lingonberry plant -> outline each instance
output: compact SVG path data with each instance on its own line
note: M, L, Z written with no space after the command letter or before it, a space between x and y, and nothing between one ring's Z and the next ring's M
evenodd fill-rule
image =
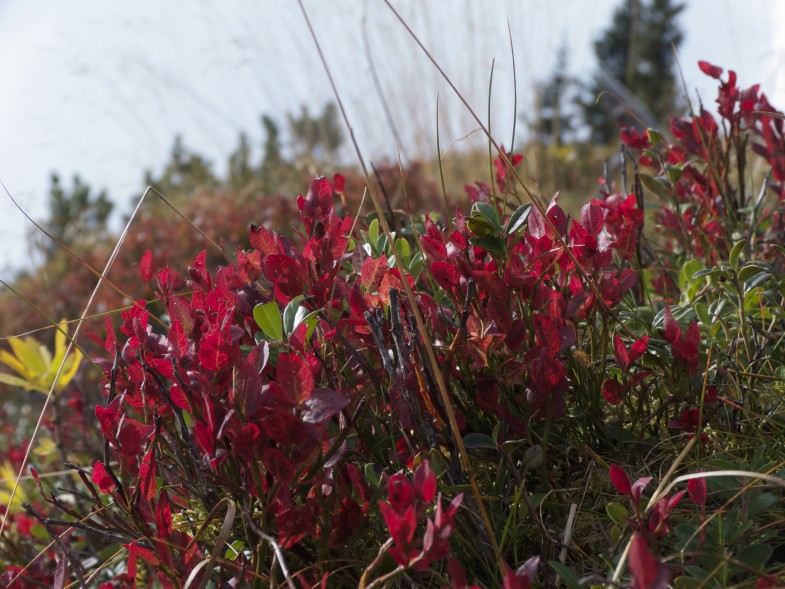
M622 138L636 167L631 193L608 186L572 220L557 201L506 206L520 198L517 156L502 149L494 163L493 187L480 181L466 188L468 203L446 218L413 212L389 232L379 216L353 217L342 203L357 201L342 176L315 179L296 202L301 224L292 232L251 225L247 243L217 268L202 250L185 271L141 250L139 271L156 289L156 304L137 301L93 336L92 362L100 371L99 399L65 387L54 403L77 428L94 423L103 447L65 450L67 472L53 473L57 453L34 455L28 486L1 496L4 506L1 586L198 587L434 587L631 586L636 588L778 586L781 538L775 508L779 495L757 483L782 486L783 278L782 222L785 175L782 119L756 87L740 91L733 73L702 63L704 72L720 80L719 121L706 111L671 123L672 141L654 131L623 130ZM23 468L25 441L5 426L1 464ZM647 216L647 196L662 199ZM87 398L91 418L78 421Z

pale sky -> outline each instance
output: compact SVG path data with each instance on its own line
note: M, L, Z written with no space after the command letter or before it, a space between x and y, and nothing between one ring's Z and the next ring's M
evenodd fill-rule
M264 112L279 118L306 102L316 110L333 98L297 4L292 0L168 0L140 0L125 4L104 0L0 0L0 179L36 218L44 215L50 171L57 170L68 182L75 171L96 188L107 188L122 212L128 212L130 195L141 192L144 168L161 169L177 133L188 147L214 160L219 171L244 130L255 144L262 142L259 117ZM608 24L615 0L396 0L396 6L479 112L486 112L490 64L495 57L493 125L505 142L513 119L512 72L507 25L512 30L518 76L519 114L530 104L533 83L547 78L561 42L568 44L570 74L587 79L595 67L591 44ZM435 101L440 97L442 145L450 145L476 128L381 0L305 0L366 157L375 159L397 153L374 86L365 46L364 29L393 117L404 134L402 152L412 155L435 152ZM743 86L759 82L775 107L785 107L785 0L689 0L681 19L686 38L679 55L690 91L697 88L708 106L714 101L715 87L696 67L700 58L737 71ZM28 253L24 238L30 228L4 195L0 193L0 269L24 266Z

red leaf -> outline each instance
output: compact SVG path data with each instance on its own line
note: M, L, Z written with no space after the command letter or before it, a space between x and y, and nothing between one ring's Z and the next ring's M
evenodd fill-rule
M239 345L228 342L223 330L215 329L207 334L201 341L199 349L198 356L203 368L216 372L232 367L237 361L241 359L242 355Z
M310 185L306 196L299 195L297 202L303 222L310 236L316 223L324 223L331 216L333 209L333 192L326 178L321 177L314 180Z
M153 276L152 260L153 258L152 253L148 248L142 256L139 265L140 272L143 282L148 283L152 280Z
M388 268L388 259L384 253L380 258L376 259L371 257L367 258L363 264L360 275L360 283L365 289L365 291L370 293L377 292L382 279Z
M664 314L664 333L666 340L672 344L678 341L681 335L681 329L678 323L674 319L669 307L666 307Z
M402 513L408 507L414 503L415 496L413 484L403 473L396 473L388 480L388 498L392 506L397 512Z
M108 314L105 318L106 339L104 346L105 351L113 357L116 355L118 345L116 336L113 325L111 319Z
M162 491L158 499L156 506L156 512L155 517L158 536L162 538L168 538L172 533L173 530L172 523L171 505L166 492Z
M619 493L623 495L630 495L631 489L631 485L628 477L623 469L617 465L611 464L609 472L611 481Z
M458 285L460 281L460 275L457 269L450 263L441 261L437 261L432 263L430 268L431 274L436 283L444 289L449 290Z
M723 71L723 68L713 65L706 61L699 61L698 65L702 72L711 77L712 77L718 80Z
M153 445L145 455L139 470L138 484L139 484L142 496L151 502L155 499L156 489L155 479L156 473L156 460Z
M437 479L436 475L429 465L429 462L425 459L417 468L414 474L414 486L415 492L420 499L426 503L430 503L434 497L437 485Z
M410 506L401 514L397 513L388 503L380 502L379 506L391 536L396 545L403 547L407 546L413 538L416 530L416 512L414 506Z
M618 405L622 402L623 388L621 383L615 379L609 378L604 381L602 388L602 395L607 402L612 405Z
M617 365L625 372L627 371L630 361L624 342L618 334L614 334L614 352Z
M188 343L182 324L175 319L172 319L172 324L168 334L169 348L172 355L175 359L182 359L188 348Z
M278 252L278 235L262 226L256 226L252 224L250 228L249 238L251 246L255 249L260 251L266 255L270 255Z
M596 236L602 231L607 210L601 206L589 203L591 204L584 205L581 210L581 223L586 230L591 234Z
M109 475L102 462L98 461L94 464L91 477L93 482L97 485L102 493L111 493L115 488L115 483L111 476Z
M661 563L651 554L648 543L644 536L640 535L636 535L632 542L629 555L629 566L634 578L633 589L666 589L670 580L670 575L665 565Z
M177 407L190 413L193 412L190 401L188 397L179 385L172 385L169 392L173 402Z
M128 552L128 559L126 573L131 579L135 579L137 570L137 558L140 558L153 567L159 566L160 561L152 551L136 544L136 542L132 542L125 546Z
M313 374L307 363L299 356L295 354L283 353L279 355L277 367L277 379L280 386L293 404L299 405L308 400L314 389L314 383Z
M314 390L309 397L304 403L304 410L302 416L303 422L310 423L320 424L327 421L340 412L350 401L348 397L337 391L322 388Z
M339 194L343 194L345 189L345 179L343 175L339 173L335 173L333 177L333 189L335 193Z
M629 353L629 363L632 364L644 354L648 346L649 337L650 336L646 335L636 341L631 347Z

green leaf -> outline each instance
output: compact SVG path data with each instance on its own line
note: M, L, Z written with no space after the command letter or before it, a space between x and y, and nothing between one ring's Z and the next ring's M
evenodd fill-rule
M560 577L569 589L582 589L579 577L569 567L558 561L549 561L549 564Z
M606 505L606 512L612 521L618 525L623 526L627 524L627 519L629 516L629 511L623 504L616 502L611 502Z
M663 135L659 131L649 128L647 131L648 139L652 146L657 146L659 143L664 141Z
M409 264L409 273L413 278L416 281L421 273L425 266L425 262L424 258L423 253L418 251L412 258L411 262Z
M365 477L371 487L375 489L379 489L381 482L381 476L382 472L380 467L376 464L372 463L365 464L364 471Z
M482 217L470 217L466 219L467 225L471 232L480 237L492 236L495 234L495 230L492 224Z
M742 239L735 244L732 249L729 255L729 264L732 269L735 270L738 268L738 264L739 258L746 244L746 239Z
M484 219L493 227L496 232L501 229L498 212L494 206L488 202L478 201L472 206L471 217L480 217Z
M409 243L406 239L401 237L396 240L395 247L397 255L401 258L405 265L409 264L411 257L411 248Z
M470 241L474 246L479 247L493 253L500 255L504 255L505 245L503 240L493 235L488 235L483 237L471 238Z
M368 244L371 245L372 249L377 250L378 246L379 232L379 224L378 219L374 219L370 224L368 230Z
M728 276L727 272L721 269L717 268L710 268L697 271L692 276L692 280L696 280L700 278L707 277L711 278L716 277L722 277L727 278Z
M497 446L492 439L488 435L480 433L470 433L463 438L463 442L466 449L487 449L496 450Z
M503 452L509 456L528 441L525 439L515 439L513 440L508 440L502 443L501 447Z
M544 452L542 446L538 444L532 446L524 453L523 464L527 469L537 468L544 462Z
M500 421L501 422L497 423L492 432L491 436L494 443L498 445L498 440L499 434L504 424Z
M307 311L301 307L301 303L305 300L303 295L299 295L290 300L283 312L283 324L284 332L287 336L291 335L307 313Z
M670 187L665 179L660 177L655 178L646 174L640 174L640 179L646 188L661 198L668 201L672 199Z
M765 565L773 553L773 548L767 544L754 544L746 547L735 555L735 559L745 564L755 570L761 570Z
M515 234L524 225L527 220L532 208L532 205L527 203L522 205L516 209L507 222L506 233L509 236Z
M236 541L230 544L224 556L225 559L232 561L236 560L240 555L244 547L244 542L240 540L236 540Z
M283 324L281 314L277 304L273 301L265 303L260 303L254 307L253 314L255 320L257 324L268 337L273 340L279 342L283 340Z
M750 499L747 512L747 517L752 518L762 513L777 503L780 499L779 495L777 495L770 493L758 493Z

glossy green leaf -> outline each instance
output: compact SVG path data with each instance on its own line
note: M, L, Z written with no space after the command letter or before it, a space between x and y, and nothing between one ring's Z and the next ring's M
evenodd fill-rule
M746 244L746 239L742 239L735 244L731 250L729 257L729 264L732 269L735 270L738 268L738 264L739 258Z
M265 303L260 303L254 307L253 314L255 320L257 324L268 337L274 341L283 341L283 323L281 314L277 304L273 301Z
M525 224L532 209L532 205L527 203L522 205L516 209L510 217L507 223L506 232L508 236L517 233L523 226Z

